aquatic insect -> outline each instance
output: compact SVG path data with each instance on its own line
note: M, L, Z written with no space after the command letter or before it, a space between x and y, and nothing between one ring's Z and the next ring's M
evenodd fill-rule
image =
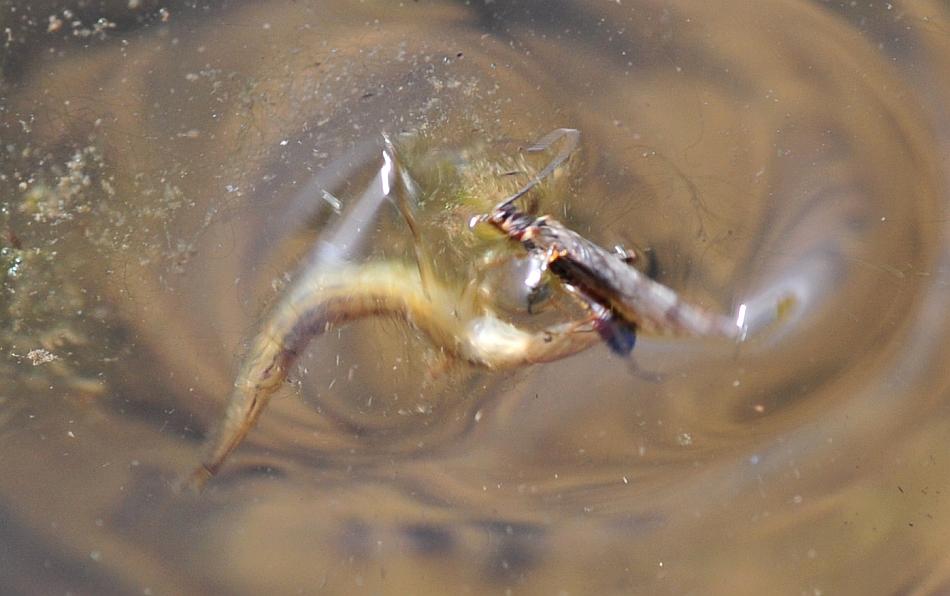
M595 328L615 352L625 355L632 350L637 330L650 335L720 337L737 340L742 339L745 333L742 314L736 319L713 313L684 301L670 288L652 279L632 266L627 259L596 244L548 216L533 216L519 209L515 202L533 189L556 170L578 147L580 133L575 129L556 129L527 150L533 152L546 150L559 140L566 139L565 146L549 164L516 193L498 203L490 213L473 219L473 224L487 222L511 239L520 243L530 252L542 252L548 269L591 310Z

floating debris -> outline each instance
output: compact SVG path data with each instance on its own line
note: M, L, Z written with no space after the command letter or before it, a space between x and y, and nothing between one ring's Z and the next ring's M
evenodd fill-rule
M51 362L59 359L60 358L53 353L43 348L38 348L32 350L26 354L26 358L30 360L33 366L37 366Z
M326 190L322 190L322 196L323 200L327 202L333 209L335 213L340 214L342 206L342 202L336 197Z

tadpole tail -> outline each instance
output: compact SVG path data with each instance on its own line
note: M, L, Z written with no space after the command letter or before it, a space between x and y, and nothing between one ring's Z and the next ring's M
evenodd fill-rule
M240 444L253 427L272 396L286 379L290 368L296 360L296 353L269 335L257 339L248 359L244 365L227 404L224 418L215 436L208 445L206 455L185 481L185 486L198 490L216 474L227 458Z
M483 368L500 369L556 360L579 352L596 343L596 335L569 323L534 332L525 331L486 312L476 312L473 305L459 304L458 296L440 283L431 282L424 286L417 270L404 264L379 262L309 273L299 280L272 312L248 352L226 407L225 415L216 433L207 445L206 454L182 484L198 490L216 474L227 458L240 444L255 424L272 396L286 380L299 355L314 338L336 326L362 318L384 316L403 322L421 331L443 354Z

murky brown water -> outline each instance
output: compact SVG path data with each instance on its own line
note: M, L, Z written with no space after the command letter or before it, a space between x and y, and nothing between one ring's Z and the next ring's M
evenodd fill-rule
M950 358L950 236L947 221L950 175L950 9L945 2L667 1L579 2L290 2L160 5L147 1L93 3L66 16L60 3L14 2L0 6L6 78L0 99L3 295L0 308L0 584L4 593L762 593L929 593L950 591ZM197 462L203 439L217 421L246 346L312 246L346 247L327 230L350 229L356 258L411 257L404 227L391 206L370 221L352 213L377 164L380 133L422 132L428 144L405 158L419 170L433 154L463 162L510 154L560 125L583 131L582 153L541 207L605 246L620 242L653 248L662 280L695 301L723 312L794 293L799 304L782 328L738 348L713 341L640 339L637 366L663 377L656 383L601 346L564 361L503 374L458 366L432 379L433 350L405 325L382 320L359 323L317 340L251 435L202 494L175 494L173 484ZM433 200L420 213L445 281L460 284L481 266L466 258L463 216ZM344 204L338 216L321 196L325 189ZM431 175L422 190L438 195L439 177Z

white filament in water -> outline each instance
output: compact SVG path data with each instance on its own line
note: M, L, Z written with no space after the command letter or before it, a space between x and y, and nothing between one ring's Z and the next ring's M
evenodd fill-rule
M384 163L380 171L380 176L382 187L383 196L388 196L390 193L390 179L392 175L393 166L391 157L389 155L388 151L384 149L382 153L383 157Z
M746 304L743 303L739 306L737 319L736 321L736 325L740 330L743 329L745 321L747 308Z

